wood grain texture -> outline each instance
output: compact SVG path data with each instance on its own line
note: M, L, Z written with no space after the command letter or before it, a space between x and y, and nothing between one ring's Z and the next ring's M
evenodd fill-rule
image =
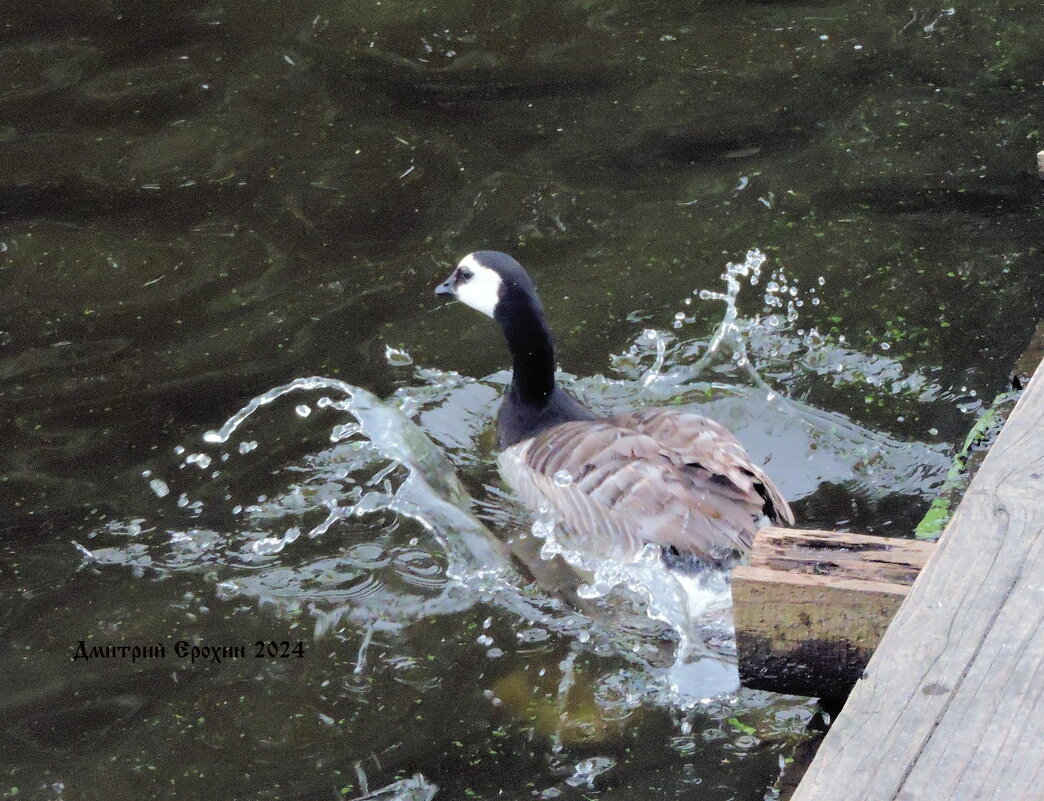
M749 688L834 699L845 699L862 673L913 582L934 549L934 543L838 532L784 529L768 527L757 532L748 565L735 568L732 589L739 671L742 683Z
M962 801L974 799L1044 800L1044 368L1040 367L978 472L928 564L918 578L867 667L867 678L858 683L794 796L794 801Z
M935 542L841 532L766 527L757 532L750 556L750 566L789 572L894 583L904 585L911 585L934 551Z

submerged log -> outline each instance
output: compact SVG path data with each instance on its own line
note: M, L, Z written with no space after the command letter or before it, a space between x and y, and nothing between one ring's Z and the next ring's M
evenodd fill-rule
M935 548L932 542L833 532L765 528L756 535L749 565L735 568L732 589L740 677L745 687L831 699L843 699L861 676L868 661L919 572Z

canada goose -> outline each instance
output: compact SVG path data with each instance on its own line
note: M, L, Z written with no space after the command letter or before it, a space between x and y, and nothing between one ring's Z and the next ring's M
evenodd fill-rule
M513 358L513 376L497 415L500 473L530 509L550 506L578 547L596 555L633 560L648 542L661 545L667 564L684 556L715 565L726 565L749 550L761 519L792 524L793 514L778 489L729 431L710 419L685 411L652 408L608 418L599 418L556 385L553 343L532 279L512 256L491 250L467 254L434 293L453 296L500 324Z

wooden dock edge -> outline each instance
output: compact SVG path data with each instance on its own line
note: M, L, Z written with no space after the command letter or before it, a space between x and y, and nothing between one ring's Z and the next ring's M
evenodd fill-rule
M838 718L834 721L792 801L921 801L977 799L992 801L1044 798L1044 409L1044 367L1038 366L1025 392L973 480L928 564L918 577Z

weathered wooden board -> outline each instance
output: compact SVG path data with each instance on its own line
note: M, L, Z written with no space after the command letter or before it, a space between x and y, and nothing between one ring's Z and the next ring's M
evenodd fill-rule
M973 481L931 559L915 583L867 667L867 677L858 682L794 796L794 801L938 801L1044 799L1044 368L1040 367Z
M843 699L861 675L908 590L934 549L934 543L836 532L765 528L758 532L751 553L750 565L735 568L732 584L733 606L740 677L746 687L794 694Z
M757 533L750 555L750 567L763 568L794 574L809 574L886 583L902 586L911 586L934 550L934 542L842 532L765 527Z

